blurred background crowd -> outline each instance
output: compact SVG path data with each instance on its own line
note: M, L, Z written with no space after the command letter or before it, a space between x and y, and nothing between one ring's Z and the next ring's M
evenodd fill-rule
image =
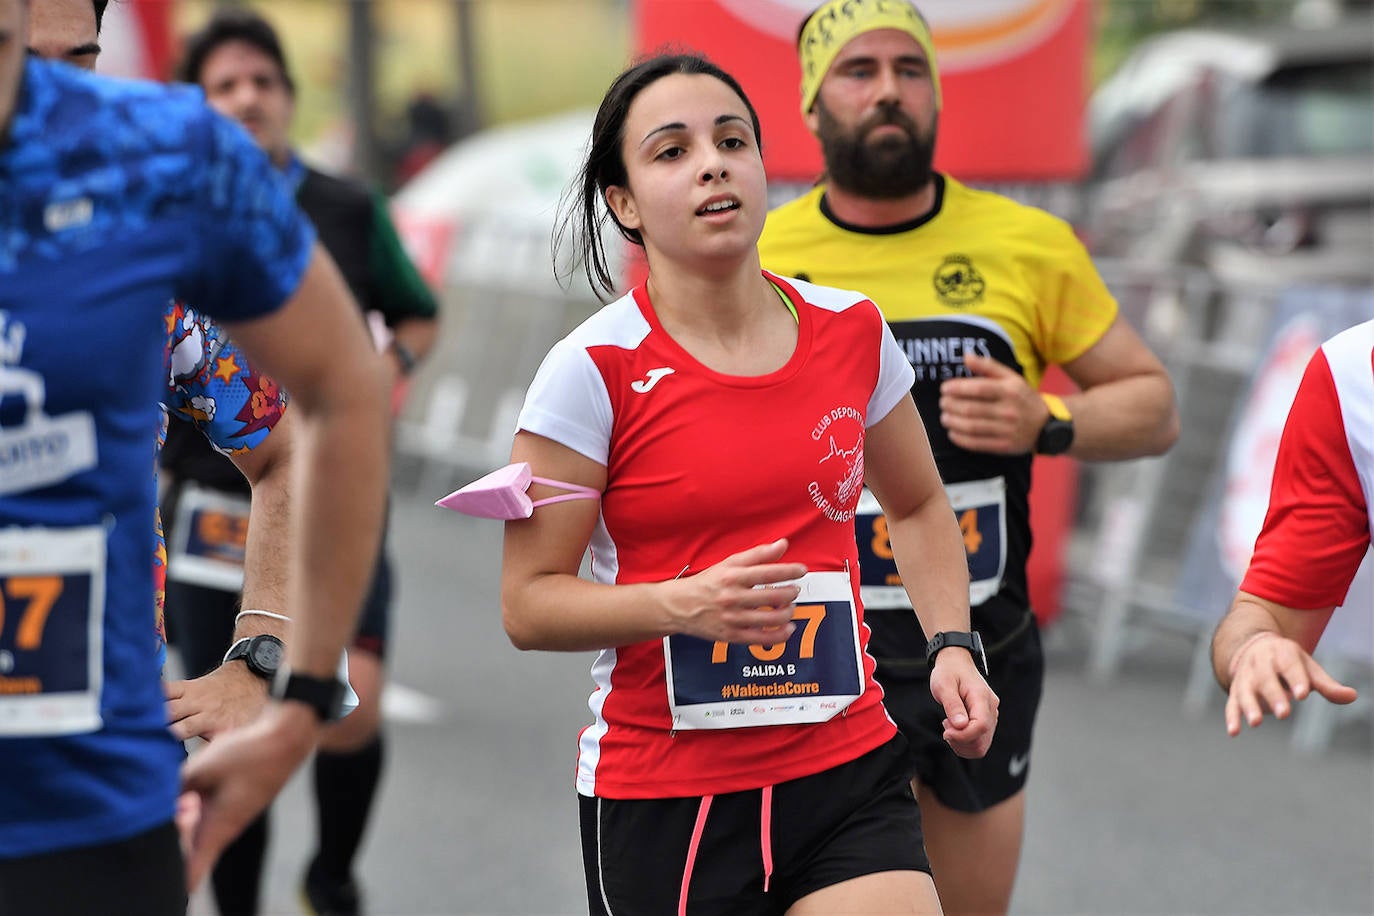
M1109 684L1136 660L1166 658L1149 676L1165 680L1185 711L1218 717L1205 643L1236 588L1264 513L1278 435L1307 358L1333 332L1374 316L1374 3L1340 0L926 0L952 113L942 124L936 168L1059 214L1074 223L1127 317L1171 370L1184 426L1178 446L1161 459L1080 467L1067 458L1037 458L1032 592L1052 647L1092 685ZM810 185L820 160L796 110L795 29L811 0L266 0L250 4L278 26L299 87L292 139L307 161L385 188L407 247L443 302L442 338L413 381L398 429L397 487L404 513L507 460L515 414L539 360L553 342L599 305L584 283L555 279L550 244L560 202L584 150L595 102L630 57L669 43L698 47L737 75L761 111L772 194L779 203ZM1344 896L1306 913L1374 910L1369 700L1350 706L1309 705L1280 735L1301 754L1347 754L1341 778L1363 786L1343 835L1360 845ZM178 38L200 26L223 0L117 0L107 15L102 70L163 79L176 61ZM1344 611L1338 611L1317 655L1338 677L1367 691L1374 685L1374 583L1368 558ZM1126 897L1116 903L1036 907L1065 889L1036 884L1032 851L1017 906L1036 912L1259 912L1266 907L1180 906ZM533 779L568 778L581 684L575 675L559 731L536 742L556 759ZM427 698L391 691L392 711L428 722L474 706L444 695L437 676ZM426 905L425 912L531 912L556 899L485 894L483 904ZM494 582L464 588L457 610L483 616L496 646ZM418 639L426 587L407 582L403 556L400 630ZM450 546L472 537L494 559L495 531L465 525ZM398 680L421 681L429 663L395 666ZM578 906L576 857L552 868L569 879ZM424 578L422 545L412 540L410 576ZM546 818L563 833L564 810ZM571 807L571 786L554 790Z

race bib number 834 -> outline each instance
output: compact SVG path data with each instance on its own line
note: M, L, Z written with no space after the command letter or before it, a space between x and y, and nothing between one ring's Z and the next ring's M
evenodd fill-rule
M947 484L945 488L961 532L969 569L971 606L979 606L999 591L1005 571L1007 548L1005 478L997 477L985 480ZM911 603L897 568L890 541L886 519L876 498L865 488L861 496L856 517L856 532L860 561L861 595L866 608L911 608Z

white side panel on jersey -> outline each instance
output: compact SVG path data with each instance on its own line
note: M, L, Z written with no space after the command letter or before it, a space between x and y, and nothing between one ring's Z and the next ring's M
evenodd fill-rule
M591 675L596 688L589 698L588 705L594 716L594 722L583 730L579 740L579 752L576 788L581 795L595 796L595 775L600 755L600 742L607 732L608 726L603 714L603 708L611 691L611 676L616 664L617 652L613 648L601 650L591 668Z
M616 649L606 649L599 653L591 668L594 690L587 701L595 720L583 730L580 736L576 788L579 793L590 796L595 794L595 777L600 755L600 742L608 732L609 726L603 714L603 708L612 689L611 679L617 660ZM599 516L590 542L592 578L599 584L616 584L619 569L617 548L606 527L604 518Z
M594 581L603 584L616 584L618 577L619 568L617 547L606 527L604 517L599 515L597 524L591 536L589 546L591 554L591 572Z
M1359 477L1370 519L1370 529L1374 532L1374 369L1372 365L1374 349L1374 320L1353 327L1332 338L1322 346L1337 393L1349 450Z

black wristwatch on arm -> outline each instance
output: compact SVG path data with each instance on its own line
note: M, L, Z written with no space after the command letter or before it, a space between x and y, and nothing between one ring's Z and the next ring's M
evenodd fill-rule
M980 634L975 631L964 632L947 631L938 633L927 643L926 656L928 665L933 669L936 657L941 650L950 647L965 648L973 658L976 666L984 677L988 677L988 666Z
M223 658L222 665L237 660L244 661L249 671L270 684L277 674L285 658L285 648L283 643L278 637L268 634L239 639L233 644Z
M418 358L413 350L393 338L388 348L396 357L403 377L411 375L418 364Z
M341 719L345 690L343 682L339 678L332 676L323 678L292 672L284 667L278 674L273 684L272 694L279 702L294 701L303 703L312 709L321 723Z
M1060 397L1042 392L1041 396L1049 411L1049 415L1038 436L1035 446L1035 453L1043 455L1051 456L1064 454L1071 448L1074 438L1074 425L1071 413Z

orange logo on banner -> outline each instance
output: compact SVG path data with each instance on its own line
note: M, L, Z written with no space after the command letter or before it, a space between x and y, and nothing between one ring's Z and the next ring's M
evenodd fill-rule
M1004 61L1033 49L1061 26L1072 10L1073 0L983 0L976 4L939 2L926 4L942 72L957 72Z
M963 0L926 0L917 6L930 24L939 55L941 72L951 72L1011 57L1032 47L1059 26L1072 10L1074 0L984 0L971 4ZM764 34L783 41L794 42L803 18L819 5L820 0L721 0L722 7L742 22Z

